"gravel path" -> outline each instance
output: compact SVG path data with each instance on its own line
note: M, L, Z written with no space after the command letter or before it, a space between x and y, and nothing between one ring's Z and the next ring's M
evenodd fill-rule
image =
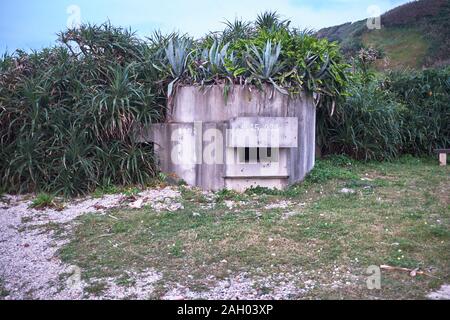
M52 210L35 210L29 208L31 202L27 196L5 196L0 199L0 279L7 296L3 299L47 299L58 300L87 298L83 290L86 284L80 281L79 268L62 263L57 256L57 252L67 241L55 235L55 228L45 228L50 224L56 224L66 230L73 226L74 219L84 214L95 212L103 215L107 209L123 205L124 195L109 195L99 199L90 198L69 202L62 211ZM153 290L152 284L161 278L157 271L149 270L142 274L131 274L136 280L135 286L131 288L124 288L114 285L114 281L105 280L109 283L108 290L101 296L95 298L120 299L131 297L137 299L146 299ZM182 206L176 201L180 196L179 192L171 188L144 191L141 195L135 197L134 202L125 204L131 206L137 201L144 205L150 205L156 210L177 210Z
M81 299L82 290L73 290L65 287L59 292L59 275L68 271L68 267L61 263L56 257L56 251L65 243L54 239L53 232L43 232L42 228L29 228L33 226L44 225L51 221L57 223L68 223L86 211L82 209L78 210L70 208L61 213L52 210L42 211L27 209L30 203L23 198L9 196L4 199L0 213L0 276L3 280L5 289L9 294L5 299Z

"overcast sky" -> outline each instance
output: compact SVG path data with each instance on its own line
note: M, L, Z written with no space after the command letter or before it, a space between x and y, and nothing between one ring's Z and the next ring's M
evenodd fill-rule
M407 2L406 0L262 0L126 0L0 0L0 52L13 51L18 48L27 50L32 49L37 49L54 44L57 32L66 28L69 19L75 17L74 13L68 13L70 5L76 5L80 10L81 22L103 23L109 19L114 25L129 27L138 32L139 36L145 36L158 29L164 32L179 31L187 32L194 36L199 37L210 31L223 29L221 22L227 19L233 21L236 17L248 20L254 20L258 13L268 10L276 10L284 17L292 20L294 26L315 29L363 19L369 17L368 8L376 5L383 12Z

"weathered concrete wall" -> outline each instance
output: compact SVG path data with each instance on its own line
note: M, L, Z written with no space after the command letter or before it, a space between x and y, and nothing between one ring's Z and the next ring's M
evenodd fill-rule
M141 136L141 141L149 141L155 143L155 152L158 158L161 171L168 173L173 173L184 180L190 185L202 187L206 190L220 190L225 188L224 173L224 161L217 161L210 163L203 161L202 156L205 151L205 144L198 140L199 136L208 138L208 131L211 129L216 129L221 132L225 132L227 126L224 122L214 123L202 123L200 127L194 123L171 123L155 124L146 129ZM226 154L224 144L218 141L217 150L222 149L222 154ZM214 144L214 141L207 143ZM196 130L201 130L201 132L196 132Z
M172 115L173 122L193 122L197 121L210 122L227 121L233 118L254 116L267 117L287 117L294 114L290 98L286 95L281 94L270 87L264 91L260 91L254 87L250 92L249 87L235 86L231 89L226 102L224 98L222 86L216 86L200 91L198 87L181 87L177 93L174 104Z
M279 188L301 181L315 165L315 133L316 111L311 96L303 94L293 98L272 90L271 86L262 92L256 89L250 91L248 87L236 86L232 89L226 101L223 95L223 87L214 86L203 91L196 87L183 87L178 90L173 107L171 121L167 123L153 125L141 134L141 140L155 142L155 150L159 158L162 171L169 173L174 173L191 185L213 190L228 188L242 191L249 187L261 186ZM263 163L236 163L232 162L240 148L251 147L271 147L271 142L256 132L254 141L244 141L238 136L229 135L228 129L246 127L249 123L259 127L269 126L274 123L280 127L278 139L279 145L277 161L267 161ZM205 163L203 155L210 150L211 144L221 151L215 163Z
M298 131L299 143L298 148L290 149L289 165L290 171L289 183L292 184L303 180L310 171L314 168L315 162L316 134L316 109L312 97L309 97L301 101L304 103L295 101L291 103L295 106L293 116L297 117L299 121Z

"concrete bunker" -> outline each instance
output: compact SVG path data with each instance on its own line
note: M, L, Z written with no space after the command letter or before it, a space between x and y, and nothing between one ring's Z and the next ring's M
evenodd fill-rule
M264 90L236 85L230 90L227 99L224 98L222 86L215 85L207 88L185 86L178 88L173 102L171 121L152 125L145 129L141 136L141 140L154 143L155 151L161 170L166 173L176 175L191 185L210 190L232 189L240 192L256 186L281 189L291 184L302 181L313 168L315 161L315 135L316 111L312 95L304 92L294 97L282 94L270 87Z

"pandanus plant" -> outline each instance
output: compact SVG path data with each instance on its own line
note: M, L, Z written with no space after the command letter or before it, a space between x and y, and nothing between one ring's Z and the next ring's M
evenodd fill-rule
M258 16L255 22L256 28L259 30L264 30L275 31L288 28L291 22L288 20L281 20L280 15L276 12L265 12L263 13L258 15Z
M224 30L222 38L226 41L235 41L241 39L247 39L251 37L253 30L252 23L236 19L232 22L227 20L223 23L226 25L226 29Z

